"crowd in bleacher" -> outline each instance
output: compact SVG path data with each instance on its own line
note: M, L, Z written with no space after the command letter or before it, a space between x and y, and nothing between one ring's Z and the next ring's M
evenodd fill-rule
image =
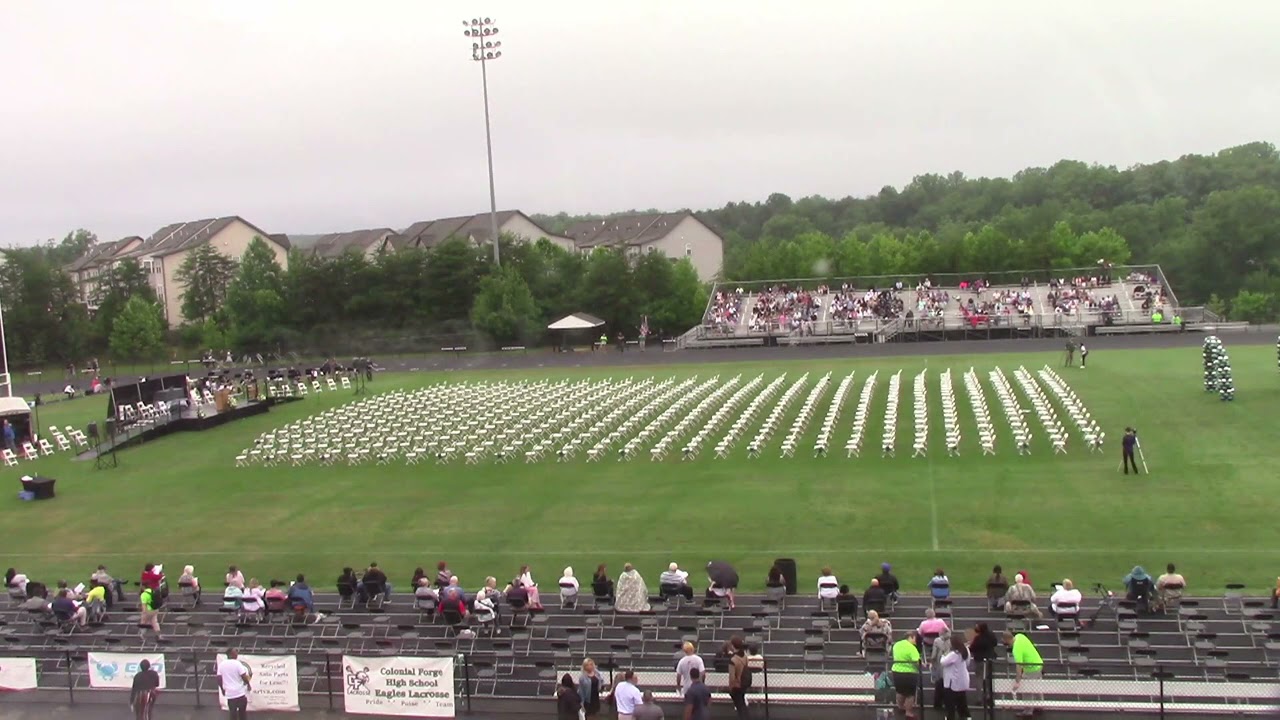
M708 309L704 318L704 325L710 326L720 331L732 330L741 321L741 312L744 296L744 290L740 287L733 291L718 290L710 301Z
M819 319L822 307L821 298L828 294L828 287L821 286L810 292L799 286L793 287L784 285L770 287L758 295L753 306L749 326L752 331L763 331L775 326L787 332L797 331L804 332L806 328Z
M829 319L839 322L855 322L866 319L887 319L899 317L903 310L903 303L896 293L887 289L879 289L871 288L861 292L852 285L845 282L832 298L829 311Z

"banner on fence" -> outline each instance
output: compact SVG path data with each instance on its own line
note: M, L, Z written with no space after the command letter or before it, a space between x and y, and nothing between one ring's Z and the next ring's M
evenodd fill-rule
M32 658L20 658L0 657L0 691L10 691L31 690L37 688L37 673L36 660Z
M236 658L249 668L251 676L250 691L247 710L252 711L299 711L298 680L296 657L291 655L252 655L242 654ZM223 710L228 710L227 700L219 688L219 702ZM228 657L220 652L215 658L219 665Z
M144 659L149 661L152 669L159 674L160 688L166 688L165 656L159 653L147 654L96 652L88 652L87 658L90 686L96 688L112 688L131 689L133 680L139 669L139 663Z
M388 657L361 657L343 655L343 667L345 708L348 713L417 717L450 718L455 716L454 693L454 658Z

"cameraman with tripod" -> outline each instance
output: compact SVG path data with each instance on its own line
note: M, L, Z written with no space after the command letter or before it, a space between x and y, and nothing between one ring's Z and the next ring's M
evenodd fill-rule
M1134 474L1139 474L1138 467L1134 457L1135 448L1140 454L1141 450L1137 435L1136 430L1131 427L1126 427L1124 435L1122 439L1122 467L1125 474L1129 474L1129 468L1131 464ZM1143 458L1143 467L1146 468L1145 458Z

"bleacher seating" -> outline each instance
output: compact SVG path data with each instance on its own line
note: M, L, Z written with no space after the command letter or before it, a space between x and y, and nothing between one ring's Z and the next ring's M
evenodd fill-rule
M577 667L586 656L595 659L606 674L628 667L637 669L643 684L668 702L674 698L672 659L683 641L693 641L711 669L717 648L736 634L767 662L771 704L871 704L874 694L870 674L884 669L884 655L864 655L856 627L841 623L810 594L788 596L784 602L765 596L739 594L735 610L705 609L696 603L673 608L654 596L650 612L632 615L594 608L587 601L565 609L554 592L542 595L546 608L536 622L516 621L510 607L499 604L499 627L493 635L459 633L431 613L415 609L412 597L402 594L378 606L341 609L335 592L316 592L316 604L324 619L303 624L275 615L260 623L240 624L211 597L198 609L176 593L161 618L164 641L138 637L136 594L109 614L104 622L68 634L50 617L13 606L0 613L0 633L6 655L39 657L41 687L64 688L70 676L78 691L87 685L84 651L165 651L168 692L216 692L214 654L234 646L244 653L297 654L302 695L323 695L328 687L326 671L341 688L341 664L325 658L342 654L461 655L470 668L457 676L478 697L550 698L556 677ZM1137 617L1124 601L1088 623L1041 621L1029 633L1045 660L1043 707L1111 712L1126 703L1136 708L1151 701L1154 669L1167 673L1165 692L1178 702L1198 704L1202 713L1280 712L1275 686L1280 665L1280 635L1272 627L1273 614L1261 599L1232 596L1185 598L1176 613ZM961 631L983 621L999 634L1005 625L1005 614L991 611L984 597L952 595L945 615ZM891 611L896 637L918 624L934 601L924 592L904 595ZM1011 704L1011 669L1001 655L994 674L997 706ZM1098 607L1098 597L1086 597L1081 616L1089 619ZM712 686L720 689L724 674L712 672ZM757 681L752 694L762 700L763 682Z
M883 278L852 281L803 281L738 284L728 282L715 286L701 325L686 338L702 347L738 345L769 335L791 337L793 344L810 340L830 342L845 336L883 332L980 330L990 328L1074 328L1093 326L1108 333L1123 332L1126 326L1142 329L1172 328L1170 321L1178 301L1157 278L1163 277L1158 268L1115 268L1111 282L1101 281L1095 268L1058 271L1052 278L1016 284L994 284L956 279L947 284L917 278L909 282ZM1152 311L1158 307L1167 309L1163 324L1151 325Z

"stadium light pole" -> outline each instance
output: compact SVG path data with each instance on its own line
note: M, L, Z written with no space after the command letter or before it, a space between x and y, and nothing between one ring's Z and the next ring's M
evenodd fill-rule
M465 27L464 36L472 38L472 60L481 64L482 78L490 202L490 220L495 268L500 266L500 257L498 227L496 216L496 196L494 176L489 103L487 85L487 62L501 58L501 42L491 38L500 32L491 18L485 17L462 21Z

